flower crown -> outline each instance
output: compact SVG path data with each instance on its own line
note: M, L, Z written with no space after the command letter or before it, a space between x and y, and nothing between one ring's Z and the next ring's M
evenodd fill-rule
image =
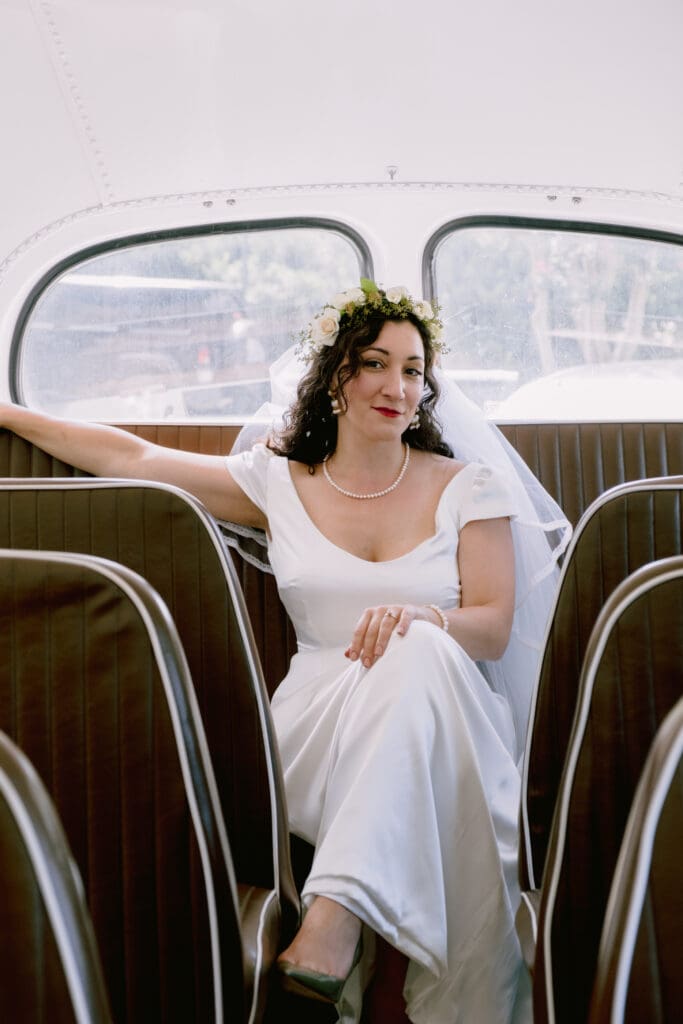
M405 319L410 313L425 325L435 350L442 353L448 350L442 338L443 324L438 317L438 308L426 301L413 300L405 287L398 286L383 290L375 282L361 277L360 287L349 289L335 296L300 334L299 351L303 358L311 359L325 347L334 345L342 326L346 328L359 325L372 314L381 313L390 318Z

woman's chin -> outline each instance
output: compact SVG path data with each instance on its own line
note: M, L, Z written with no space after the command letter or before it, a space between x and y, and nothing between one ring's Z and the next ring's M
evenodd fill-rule
M386 439L401 438L406 428L404 417L397 418L385 417L380 414L375 414L375 418L368 423L368 432L382 439Z

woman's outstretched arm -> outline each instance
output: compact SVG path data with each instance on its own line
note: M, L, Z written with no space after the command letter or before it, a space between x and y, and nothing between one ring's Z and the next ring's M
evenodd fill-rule
M102 425L53 417L10 403L0 403L0 427L7 428L57 458L94 475L165 482L183 488L194 495L217 517L246 525L265 528L266 522L262 512L250 501L228 472L223 457L184 452L148 442L124 430Z

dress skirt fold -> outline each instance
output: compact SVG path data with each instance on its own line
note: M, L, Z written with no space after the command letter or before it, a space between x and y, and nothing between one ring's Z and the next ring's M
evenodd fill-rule
M513 918L516 901L516 857L519 780L510 750L514 741L511 714L502 699L491 692L475 664L452 639L427 622L414 622L404 638L394 634L385 654L369 669L353 663L322 686L298 687L290 698L277 694L273 706L277 733L285 738L281 748L290 816L294 830L317 847L303 898L318 894L338 900L411 960L405 991L411 1021L450 1024L454 1021L497 1022L510 1020L520 965ZM328 713L319 714L319 701Z

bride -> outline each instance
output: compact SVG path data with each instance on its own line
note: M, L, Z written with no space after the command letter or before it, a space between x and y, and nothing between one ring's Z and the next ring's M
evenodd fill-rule
M363 933L378 935L406 957L404 992L407 1018L417 1024L522 1020L526 1012L518 995L520 956L513 923L517 899L516 862L520 756L543 629L555 580L557 555L569 538L566 520L460 395L440 390L435 360L441 348L441 325L429 303L416 301L402 288L384 290L364 279L360 288L337 295L302 335L299 353L309 365L283 423L267 442L226 458L169 451L112 428L58 420L12 405L0 405L0 423L62 459L94 474L162 480L190 490L218 517L265 532L280 595L296 629L298 649L272 703L284 772L291 830L315 846L313 864L302 895L307 911L301 929L277 962L284 985L302 994L336 1003L345 1020L351 1013L346 984L365 957ZM444 440L436 412L454 436L452 446Z

